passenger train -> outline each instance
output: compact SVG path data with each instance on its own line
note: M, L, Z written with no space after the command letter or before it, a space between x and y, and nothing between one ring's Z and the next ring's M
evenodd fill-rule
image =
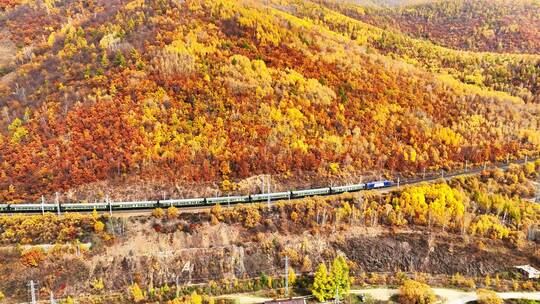
M180 207L189 207L212 206L218 204L231 204L273 201L288 199L294 199L315 196L320 196L383 188L393 186L393 182L386 180L374 182L332 187L289 191L283 192L256 194L241 196L177 199L125 202L75 203L53 204L39 204L35 203L13 204L0 204L0 213L31 213L54 212L90 212L94 210L99 211L140 210L159 208L167 208L171 206Z

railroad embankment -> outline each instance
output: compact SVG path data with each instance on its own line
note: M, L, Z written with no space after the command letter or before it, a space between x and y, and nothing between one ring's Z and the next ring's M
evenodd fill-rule
M283 271L286 256L293 270L309 284L309 277L319 263L326 263L338 255L345 255L357 285L395 285L404 275L422 277L434 285L472 289L488 285L499 290L531 290L539 287L519 274L512 266L526 264L540 267L540 252L536 249L539 238L540 206L525 199L534 194L534 181L539 174L535 167L517 166L506 171L496 170L443 182L402 187L389 192L366 192L279 202L268 209L267 204L218 206L199 212L183 212L177 208L155 209L152 215L112 218L106 214L47 216L18 216L0 217L0 240L4 246L0 268L0 289L12 299L25 300L27 293L27 283L31 280L38 282L44 294L51 291L60 297L84 294L101 294L110 291L122 292L135 283L149 290L178 284L179 288L192 288L196 286L213 286L213 294L246 291L259 286L248 280L265 276L277 278ZM74 246L58 246L44 250L16 244L56 243L70 243ZM92 243L90 250L77 244L84 242Z

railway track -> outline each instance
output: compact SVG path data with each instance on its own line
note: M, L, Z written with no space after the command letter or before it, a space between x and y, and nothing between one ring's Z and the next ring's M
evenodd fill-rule
M402 179L398 178L393 181L378 181L369 183L310 189L240 196L181 199L176 200L121 202L106 202L90 204L22 204L12 205L0 204L0 213L11 215L16 214L43 214L50 211L59 214L67 212L90 213L94 211L108 212L112 215L126 217L150 214L156 207L166 208L172 206L181 208L183 212L198 212L207 210L217 204L227 207L241 203L266 203L271 207L276 201L301 199L306 197L338 195L346 192L350 193L369 190L388 192L395 190L402 186L442 180L447 180L457 177L478 174L484 170L497 168L507 170L512 165L536 161L539 157L534 158L528 158L501 163L492 163L477 167L466 168L452 172L441 171L436 173L423 174L422 178Z

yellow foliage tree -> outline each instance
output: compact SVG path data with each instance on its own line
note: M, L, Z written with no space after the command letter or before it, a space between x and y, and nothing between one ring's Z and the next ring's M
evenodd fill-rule
M316 297L318 301L323 302L327 299L330 298L333 291L331 290L332 288L328 274L327 268L325 264L321 263L318 267L317 271L315 273L314 277L314 281L312 289L312 294Z

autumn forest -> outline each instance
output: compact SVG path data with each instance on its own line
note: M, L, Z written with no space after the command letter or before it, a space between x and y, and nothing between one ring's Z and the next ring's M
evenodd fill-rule
M540 21L540 0L0 0L0 303L123 303L212 304L253 303L454 303L503 304L532 303L540 296L540 281L533 276L540 267Z
M0 10L0 202L37 201L42 194L50 198L59 191L62 200L88 200L77 191L88 188L98 191L104 185L148 184L185 185L203 182L223 192L234 191L243 179L262 174L270 174L284 183L299 178L327 184L375 172L388 176L409 175L427 170L455 170L466 165L538 156L540 149L540 38L531 23L539 25L540 5L531 1L500 1L482 16L470 16L469 11L481 11L486 1L459 1L456 7L441 4L403 8L368 8L343 2L279 0L257 1L201 0L40 0L36 1L2 0ZM452 21L438 17L441 11L494 25L468 36L465 42L458 34L442 43L441 33ZM524 16L512 25L494 19L499 10ZM472 22L459 24L471 33L477 25ZM155 187L147 195L159 197L161 188ZM402 22L402 15L415 16ZM391 27L381 25L391 19ZM437 20L426 27L426 20Z

